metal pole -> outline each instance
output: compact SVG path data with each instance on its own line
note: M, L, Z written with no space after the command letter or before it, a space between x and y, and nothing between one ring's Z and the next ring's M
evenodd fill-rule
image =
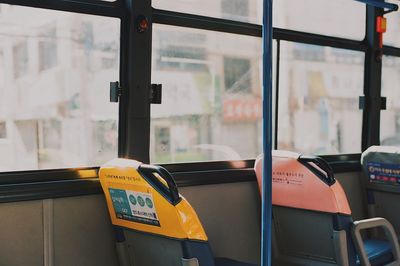
M271 259L272 219L272 136L272 36L273 32L272 25L272 0L264 0L263 3L263 156L264 154L263 165L262 192L262 213L261 242L261 266L271 266Z

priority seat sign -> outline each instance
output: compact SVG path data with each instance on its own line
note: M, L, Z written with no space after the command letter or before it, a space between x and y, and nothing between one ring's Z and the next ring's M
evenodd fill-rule
M139 192L135 191L118 189L109 188L109 190L115 213L117 218L130 221L157 226L161 226L160 225L153 198L150 193Z

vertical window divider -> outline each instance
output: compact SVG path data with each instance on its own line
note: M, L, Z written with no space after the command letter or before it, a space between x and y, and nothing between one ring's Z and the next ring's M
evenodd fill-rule
M118 132L118 157L124 157L127 153L126 147L127 139L127 120L126 116L127 104L128 73L128 62L127 60L129 52L129 29L130 31L129 22L129 14L127 11L127 7L124 7L125 12L121 18L120 35L120 65L119 82L121 85L121 92L119 104L119 109ZM125 6L128 2L124 2Z
M363 108L362 142L362 152L372 145L379 145L380 141L380 118L381 104L380 99L381 95L382 63L382 50L379 46L379 39L378 34L376 31L376 23L375 23L377 16L383 15L383 9L370 6L367 6L366 25L366 36L365 40L367 48L365 53L364 74L364 92L365 100Z
M124 68L125 77L122 84L123 96L121 111L126 113L121 123L125 123L123 128L124 132L119 132L125 137L125 141L121 141L120 146L123 152L119 153L122 157L135 159L147 163L149 162L150 140L150 96L151 74L152 36L152 12L151 1L143 1L125 0L128 18L124 27L124 31L123 35L127 34L125 47L126 65ZM147 19L147 29L143 30L139 30L139 20Z
M279 114L278 115L279 109L279 88L280 68L280 39L276 39L277 46L276 53L276 67L275 74L276 72L275 95L275 118L274 127L275 125L274 132L274 149L278 149L278 140Z

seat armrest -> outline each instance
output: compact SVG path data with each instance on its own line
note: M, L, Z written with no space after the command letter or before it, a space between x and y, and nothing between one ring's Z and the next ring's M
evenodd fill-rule
M400 250L398 241L397 236L393 227L390 222L383 218L378 217L374 218L356 221L353 223L352 232L353 239L357 250L360 257L361 265L364 266L371 266L368 257L367 253L365 249L363 240L361 235L361 231L367 229L382 227L384 230L386 237L390 242L393 255L394 261L388 265L400 265Z

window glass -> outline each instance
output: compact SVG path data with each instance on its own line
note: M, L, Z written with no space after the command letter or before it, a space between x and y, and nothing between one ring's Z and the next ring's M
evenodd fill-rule
M8 5L0 5L2 11L0 15L0 171L9 171L91 166L96 166L117 155L117 131L118 105L109 103L109 82L119 79L119 33L120 23L118 19Z
M383 41L385 45L397 46L398 48L400 45L400 15L399 11L395 11L397 12L392 12L385 15L387 19L387 31L383 36ZM398 4L398 1L387 1L395 4Z
M400 146L400 91L397 85L400 81L400 58L387 56L384 56L383 60L382 75L382 96L387 98L387 110L382 110L381 113L380 131L381 145L391 145Z
M258 0L216 0L218 1L210 0L153 0L152 3L155 8L175 11L180 12L226 19L245 22L260 24L262 23L262 1Z
M352 0L278 0L273 2L273 27L309 32L326 35L362 40L365 35L365 4ZM153 5L155 8L220 18L258 24L262 24L262 0L219 0L215 1L211 0L154 0Z
M359 97L363 92L363 75L364 53L325 47L287 42L281 42L280 73L278 136L278 148L300 152L306 154L329 154L361 152L362 113L358 107Z
M160 25L154 25L153 46L152 82L163 84L163 97L161 105L152 105L151 116L151 161L159 163L219 160L229 160L255 158L261 151L261 120L262 114L261 91L261 39L257 38L230 34Z
M365 4L352 0L278 0L273 2L273 26L275 27L300 31L309 32L325 35L329 35L353 39L362 40L365 35Z

